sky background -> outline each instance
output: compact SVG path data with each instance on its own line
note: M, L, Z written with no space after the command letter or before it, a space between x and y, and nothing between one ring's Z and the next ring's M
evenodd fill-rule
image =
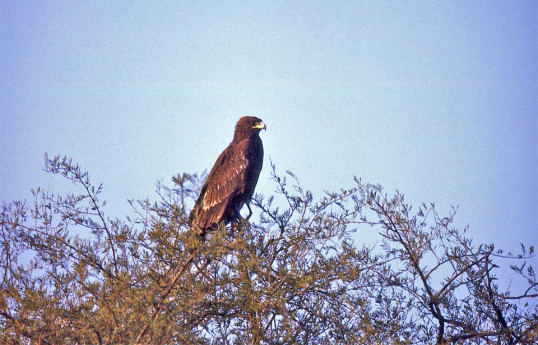
M516 252L520 242L537 244L537 170L537 6L535 1L383 1L295 2L87 1L0 1L0 200L31 199L30 189L38 186L50 190L62 190L66 183L43 172L44 154L69 156L88 170L95 184L103 181L109 216L121 218L129 212L127 198L153 198L156 181L170 182L170 177L180 172L194 173L210 169L216 158L231 140L236 120L244 114L262 117L268 128L261 134L265 150L265 163L256 192L272 194L276 187L270 180L270 158L280 172L290 169L297 174L302 185L320 198L324 191L353 186L354 174L365 182L380 183L390 194L398 188L412 204L434 201L444 215L452 205L459 205L456 224L470 226L468 234L478 243L487 242Z

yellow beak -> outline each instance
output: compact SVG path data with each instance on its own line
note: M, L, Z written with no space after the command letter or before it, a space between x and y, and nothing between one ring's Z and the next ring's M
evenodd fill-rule
M255 126L252 127L256 129L261 129L259 130L264 129L264 130L266 129L266 125L262 122L258 122Z

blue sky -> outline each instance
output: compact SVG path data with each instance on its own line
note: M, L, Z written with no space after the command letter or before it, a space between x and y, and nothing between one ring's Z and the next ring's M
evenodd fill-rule
M45 2L1 0L0 5L0 196L3 201L28 198L33 187L61 190L65 183L42 172L44 153L70 156L88 170L94 182L103 182L110 216L120 217L128 211L126 199L152 197L156 181L168 182L176 172L200 172L209 168L231 139L235 121L242 115L258 115L268 126L262 134L266 156L257 192L272 194L275 187L269 179L269 157L281 172L290 169L297 174L302 184L320 198L323 191L351 187L354 174L364 181L382 184L388 191L401 190L413 204L434 201L444 213L452 205L459 205L457 224L470 226L469 235L479 242L491 242L514 251L520 242L537 243L537 9L535 1L443 1L241 2L139 1Z

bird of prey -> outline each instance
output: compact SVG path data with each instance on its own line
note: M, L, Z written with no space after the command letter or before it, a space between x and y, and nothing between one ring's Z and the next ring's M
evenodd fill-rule
M257 117L246 116L240 118L236 125L233 139L226 149L219 156L209 174L202 188L199 196L189 216L189 226L203 240L208 230L216 229L221 222L227 224L240 218L239 211L245 203L249 210L248 220L252 213L249 204L255 189L263 163L263 147L259 132L267 126Z

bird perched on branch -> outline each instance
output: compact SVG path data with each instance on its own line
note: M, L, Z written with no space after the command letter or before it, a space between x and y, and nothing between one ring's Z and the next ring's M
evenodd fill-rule
M189 225L203 240L208 230L216 229L221 222L227 224L240 218L239 211L245 203L249 210L248 220L252 213L249 204L255 189L263 163L263 147L259 132L266 127L262 120L256 117L245 116L240 118L236 125L233 139L226 149L219 156L209 174L202 188L199 196L189 216Z

